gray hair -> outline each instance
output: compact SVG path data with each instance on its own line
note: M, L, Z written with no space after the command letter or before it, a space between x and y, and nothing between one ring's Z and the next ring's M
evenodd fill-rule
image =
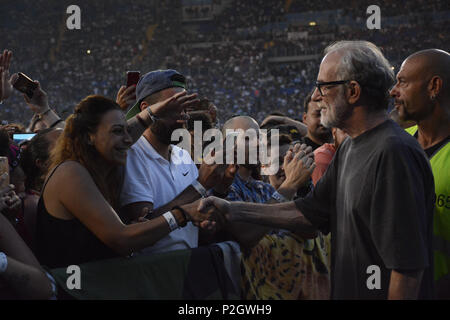
M337 69L338 76L343 80L354 80L358 82L362 89L362 94L367 100L367 104L373 110L387 110L389 101L389 91L394 83L395 75L392 67L379 48L371 42L365 41L339 41L328 46L324 51L325 55L331 52L338 51L342 51L341 61Z

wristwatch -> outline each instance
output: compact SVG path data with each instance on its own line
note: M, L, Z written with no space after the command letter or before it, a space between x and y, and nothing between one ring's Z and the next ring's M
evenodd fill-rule
M276 191L272 194L272 198L279 202L286 202L289 200L287 199L282 195L278 192Z
M151 110L150 105L147 109L147 111L152 121L152 123L155 123L158 119L159 121L159 118L155 116Z

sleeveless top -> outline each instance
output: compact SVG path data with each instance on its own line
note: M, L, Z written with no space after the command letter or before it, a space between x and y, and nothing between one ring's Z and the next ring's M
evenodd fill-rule
M38 204L36 222L36 239L35 254L41 264L49 268L55 268L66 267L70 265L77 265L92 261L111 258L120 256L102 242L86 227L76 218L69 220L57 218L49 214L45 206L43 195L45 187L58 167L58 164L51 173L43 187L41 195Z

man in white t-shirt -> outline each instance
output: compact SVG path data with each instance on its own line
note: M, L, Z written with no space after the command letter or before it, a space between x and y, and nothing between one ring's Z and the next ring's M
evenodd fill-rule
M121 215L125 222L136 220L141 216L144 208L148 208L151 212L146 218L151 219L163 214L170 214L170 210L176 206L192 202L206 195L206 190L212 188L216 182L220 180L220 173L221 169L219 165L202 165L199 171L187 151L171 144L171 136L173 131L183 127L183 120L175 116L162 119L154 119L153 123L130 149L128 154L123 187L120 199L121 207ZM180 92L185 91L185 78L175 70L156 70L148 73L141 78L136 87L136 94L137 102L127 114L127 118L133 117L137 113L151 105L170 98ZM184 228L175 228L167 235L162 235L161 239L152 246L144 250L145 254L182 249L195 248L198 244L198 228L189 222Z

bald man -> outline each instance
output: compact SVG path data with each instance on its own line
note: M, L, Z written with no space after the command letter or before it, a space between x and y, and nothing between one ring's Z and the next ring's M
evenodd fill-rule
M241 262L243 278L242 296L246 299L256 300L281 299L327 299L329 295L329 288L328 241L322 234L314 232L290 232L284 231L270 232L273 228L269 228L255 224L232 222L225 226L226 232L239 242L244 251ZM305 162L295 156L289 163L284 157L283 168L286 177L276 189L272 185L261 180L259 176L258 153L258 141L247 141L238 137L237 144L244 144L245 150L245 156L234 179L226 199L233 202L262 203L266 204L283 202L292 200L301 186L308 182L314 168L312 148L304 144L302 148L297 144L291 151L287 150L288 159L293 152L300 155L304 154ZM227 130L253 130L255 139L259 134L259 125L253 118L246 116L239 116L230 119L223 126L223 135L227 136ZM272 151L271 158L279 162L278 151L275 147ZM278 285L281 283L290 283L287 287ZM301 274L300 270L310 270L309 272ZM255 153L252 160L251 153Z
M435 183L436 199L434 217L434 275L436 282L437 298L450 299L450 116L449 112L450 106L450 53L436 49L429 49L414 53L404 61L397 75L397 82L390 93L395 100L395 107L401 121L413 121L418 124L406 130L415 137L429 158L432 167Z
M250 138L245 140L238 137L237 142L239 152L239 144L244 144L245 155L241 163L237 158L239 168L237 173L226 197L227 200L234 201L240 201L256 203L276 203L293 199L299 187L308 181L311 174L315 167L312 156L312 148L305 145L303 148L305 156L305 163L293 167L293 163L285 169L286 180L276 189L269 184L262 181L259 176L259 167L258 140ZM252 248L266 232L270 231L270 228L257 228L253 226L245 224L234 224L232 232L243 247ZM227 131L236 131L241 130L247 133L249 137L253 136L248 132L253 130L255 139L259 137L259 125L254 119L248 116L238 116L230 119L225 123L222 129L223 135L227 137ZM296 151L301 150L298 146Z

